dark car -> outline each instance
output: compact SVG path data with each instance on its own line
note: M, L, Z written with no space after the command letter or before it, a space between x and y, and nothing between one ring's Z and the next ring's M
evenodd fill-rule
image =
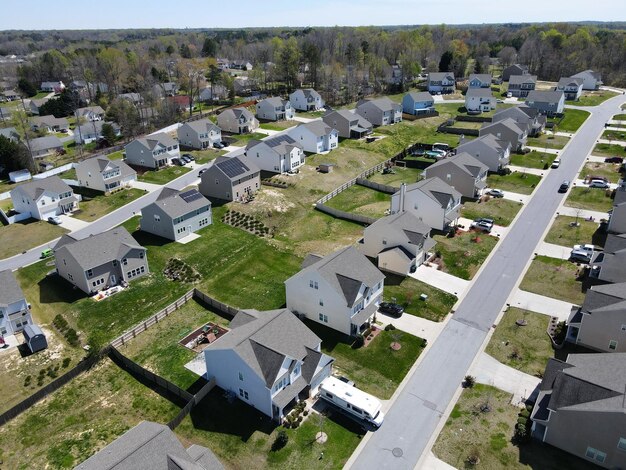
M198 173L198 177L199 177L205 172L209 169L207 168L202 168Z
M494 220L493 219L485 218L481 218L474 220L471 225L471 227L480 230L487 232L490 232L492 229L494 224Z
M191 161L195 161L195 160L194 156L188 153L184 153L186 154L181 155Z
M219 149L220 149L224 148L224 145L220 142L214 142L213 145L214 148Z
M173 158L172 161L173 164L176 165L180 166L184 166L185 163L180 159L178 158Z
M558 190L559 193L565 193L569 189L570 183L569 181L564 181L560 186Z
M623 163L623 157L613 156L615 157L609 157L605 159L605 163Z
M387 314L391 316L398 317L402 315L404 311L403 307L397 304L389 302L382 302L378 307L379 312Z

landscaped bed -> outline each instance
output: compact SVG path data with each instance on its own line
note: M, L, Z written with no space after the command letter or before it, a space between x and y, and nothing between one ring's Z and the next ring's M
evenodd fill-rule
M510 164L516 166L540 169L547 169L555 159L557 155L550 153L532 151L525 154L519 154L515 153L511 155Z
M533 260L527 272L520 285L521 289L541 295L580 305L583 301L585 296L583 289L582 283L579 279L583 272L583 268L569 261L543 256L536 256Z
M384 300L400 304L404 307L404 314L410 314L430 320L435 321L442 321L450 311L457 299L457 297L410 277L402 277L389 274L386 274L384 293ZM423 294L427 296L426 301L419 298Z
M575 187L571 189L565 202L565 206L602 212L608 212L612 207L613 200L610 196L612 190L607 190L599 188L579 187Z
M559 245L570 248L576 244L585 244L592 243L593 236L598 229L599 221L590 221L580 217L579 218L560 215L557 216L545 238L545 242Z
M517 202L501 198L490 198L481 202L464 202L461 212L461 216L473 220L480 218L489 218L493 219L496 225L505 226L509 226L524 204Z
M498 239L487 234L472 232L461 232L451 238L441 235L436 235L433 237L437 243L435 248L443 261L443 271L455 276L468 280L472 279L480 267L496 244Z
M327 206L347 212L378 218L384 216L385 212L389 210L391 201L391 195L362 186L355 184L326 202Z
M492 174L488 176L487 183L490 188L495 188L521 194L531 194L541 179L541 176L528 173L518 172L513 172L507 175L502 175Z
M620 167L620 164L610 163L590 162L585 164L579 175L579 179L584 179L590 176L597 176L606 178L609 182L616 183L621 179L621 175L619 171Z

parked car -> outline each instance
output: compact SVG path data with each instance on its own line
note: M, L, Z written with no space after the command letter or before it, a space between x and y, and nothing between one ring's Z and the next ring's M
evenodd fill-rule
M192 160L187 157L183 155L179 158L186 164L191 163Z
M570 183L568 180L562 182L558 190L559 193L565 193L569 189Z
M561 162L560 158L555 158L551 165L551 168L555 169L559 167Z
M378 311L396 317L400 317L404 311L403 307L397 304L389 302L382 302L379 306Z
M512 92L507 92L506 97L508 98L512 98L513 94L512 96Z
M608 157L605 159L605 163L623 163L624 160L623 157L613 156L615 157Z
M588 244L582 245L574 245L574 246L570 254L570 259L572 260L581 261L587 263L591 261L595 249L594 245Z
M480 218L475 220L474 220L471 225L472 228L478 229L486 232L490 232L492 230L494 223L493 219L485 218Z
M181 159L177 158L173 158L172 160L172 164L180 166L184 166L184 162Z
M493 188L494 189L490 189L487 193L489 195L496 198L502 198L504 197L504 193L502 190Z
M52 249L48 248L47 248L43 250L42 249L41 256L42 259L50 257L54 254Z
M184 153L186 154L181 155L191 161L195 161L195 157L192 155L188 153Z
M55 225L60 225L62 222L60 217L56 216L52 216L47 218L48 222Z
M221 149L225 147L224 146L223 143L219 142L214 142L213 145L213 147L217 149Z
M589 184L590 189L591 188L599 188L604 189L609 188L609 183L603 180L597 179L592 179Z

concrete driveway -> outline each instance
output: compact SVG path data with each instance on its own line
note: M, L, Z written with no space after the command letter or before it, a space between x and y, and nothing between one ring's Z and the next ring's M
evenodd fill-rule
M512 306L523 309L550 316L558 317L560 321L565 321L569 317L573 304L571 303L529 292L517 288L511 297L508 303Z
M436 322L405 313L400 318L395 318L379 312L376 315L376 319L384 325L393 324L397 329L425 339L431 344L436 340L444 326L446 322Z
M86 222L68 215L63 214L59 216L61 220L60 226L70 232L74 232L86 228L89 224L89 222Z
M565 260L569 260L572 247L567 247L559 245L549 243L542 241L538 246L536 252L538 255L547 256L553 258Z
M439 270L435 267L428 266L423 264L418 267L415 273L408 274L412 277L422 282L444 291L455 295L458 297L462 296L471 282L457 277L456 277Z

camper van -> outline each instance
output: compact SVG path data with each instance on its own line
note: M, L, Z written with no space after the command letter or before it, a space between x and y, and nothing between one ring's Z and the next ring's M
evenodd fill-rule
M381 411L382 407L380 400L373 396L362 391L350 384L331 376L325 379L320 386L320 397L338 407L351 416L368 422L377 427L381 427L385 414Z

